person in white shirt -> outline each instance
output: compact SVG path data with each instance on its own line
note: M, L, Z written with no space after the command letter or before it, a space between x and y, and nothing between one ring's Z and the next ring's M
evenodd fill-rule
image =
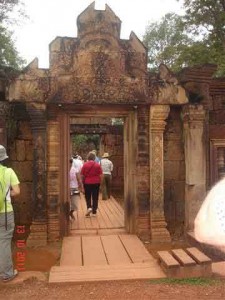
M69 215L74 221L75 219L74 214L75 213L73 212L78 210L78 202L80 198L80 190L83 191L83 186L80 175L80 171L79 167L74 167L74 160L72 159L70 159L70 170L69 174L70 182L70 211Z
M75 154L73 157L73 165L74 167L79 169L79 173L80 172L83 165L83 162L81 158L78 154Z
M112 178L113 164L109 159L109 153L104 153L103 155L100 163L102 168L103 173L102 184L102 200L105 200L110 199L111 193L111 184Z

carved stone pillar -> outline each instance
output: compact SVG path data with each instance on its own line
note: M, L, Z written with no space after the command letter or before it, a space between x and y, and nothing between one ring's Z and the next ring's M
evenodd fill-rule
M166 228L167 224L165 220L164 209L164 168L163 145L163 134L166 124L165 119L167 118L170 109L169 106L163 105L155 105L150 107L150 196L150 208L151 238L152 242L160 242L171 241L170 234Z
M6 148L7 144L7 133L6 122L9 115L9 103L4 101L0 101L0 144L5 146Z
M36 103L32 103L27 105L27 110L30 116L34 147L33 160L33 184L32 207L32 214L33 212L32 223L30 229L30 234L26 244L30 246L37 245L47 245L47 213L46 209L47 205L46 200L46 111L45 104Z
M206 159L204 123L205 117L205 111L202 105L186 105L183 108L182 116L183 114L184 137L185 159L186 175L185 198L185 223L186 231L193 230L194 224L194 220L204 198L206 190Z

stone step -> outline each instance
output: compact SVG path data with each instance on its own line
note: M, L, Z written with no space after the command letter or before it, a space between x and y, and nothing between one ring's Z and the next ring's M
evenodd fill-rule
M49 277L49 283L81 282L100 281L119 280L144 279L157 279L166 277L165 273L159 268L158 263L154 262L148 263L139 263L123 265L114 265L92 266L80 266L76 267L62 266L58 266L52 267Z
M182 249L176 249L169 251L157 251L158 256L158 260L161 267L168 277L175 278L206 277L210 277L212 274L212 263L211 259L195 247L191 247L184 250Z

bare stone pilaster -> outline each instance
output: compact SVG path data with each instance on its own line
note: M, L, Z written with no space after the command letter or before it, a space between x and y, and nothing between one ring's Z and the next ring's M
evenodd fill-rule
M185 160L186 172L185 201L185 223L186 231L193 230L194 226L194 220L203 200L206 190L206 164L205 141L205 111L202 105L187 105L183 107L182 117L183 115L184 137Z
M163 105L155 105L150 107L150 208L151 238L152 242L160 242L171 241L170 234L166 228L167 224L165 220L164 209L164 174L163 151L163 134L166 124L165 119L167 118L170 109L169 106Z

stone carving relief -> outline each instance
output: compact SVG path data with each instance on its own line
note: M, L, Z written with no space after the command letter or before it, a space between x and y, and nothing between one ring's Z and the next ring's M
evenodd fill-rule
M163 167L163 133L166 124L165 120L169 113L169 106L156 105L158 106L152 106L150 110L150 144L151 166L151 186L152 200L151 205L153 213L162 212L163 210L163 203L164 199L163 194L163 172L164 174Z

